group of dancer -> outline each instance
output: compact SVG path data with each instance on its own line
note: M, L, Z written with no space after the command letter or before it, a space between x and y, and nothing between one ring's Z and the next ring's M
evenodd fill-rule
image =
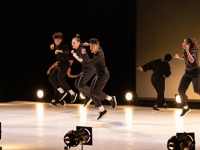
M183 51L183 55L179 57L179 54L175 54L174 58L182 60L186 61L185 62L186 67L185 72L180 81L178 89L179 94L181 99L182 107L183 107L182 112L180 115L181 117L185 115L191 111L187 104L188 98L186 95L186 92L191 82L192 82L193 86L194 92L200 95L200 68L198 60L199 59L198 54L199 50L199 46L195 38L185 38L182 45ZM157 59L150 62L149 62L141 67L140 65L137 69L140 71L144 71L145 72L148 70L153 70L153 73L151 77L151 82L157 93L157 99L155 104L153 107L153 111L159 111L159 110L158 106L162 103L164 108L169 108L165 101L164 95L165 87L165 77L169 77L171 74L170 66L168 62L173 58L170 54L166 54L164 58L165 59Z
M65 103L64 98L69 93L71 97L71 103L75 102L78 94L73 91L66 81L66 75L71 78L76 78L75 82L75 86L79 91L85 97L84 106L85 107L89 105L92 101L96 107L98 107L100 111L97 121L107 114L107 110L103 106L101 101L108 100L112 106L112 108L116 108L117 104L116 97L114 96L110 96L104 93L103 90L110 76L110 74L106 66L104 53L101 47L100 48L100 43L98 39L94 38L90 39L88 44L87 42L83 43L81 42L80 35L77 34L72 40L71 45L72 43L72 50L70 50L70 47L66 45L63 41L63 35L61 32L57 32L52 35L54 43L50 45L50 50L54 50L57 60L48 70L46 74L50 74L48 79L53 86L55 92L52 101L49 103L56 108L56 102L60 101L63 105ZM79 75L72 75L70 67L73 62L73 56L75 60L80 62L82 66L82 69ZM84 46L89 46L91 51L95 55L91 60ZM89 87L87 82L95 75Z
M109 70L106 66L104 53L102 47L101 49L99 40L95 38L91 38L88 42L82 43L79 35L78 34L71 40L72 50L70 50L70 47L63 42L63 35L61 32L57 32L52 35L54 43L50 45L50 49L54 50L57 60L48 70L46 74L50 74L49 79L50 82L53 86L55 92L52 101L49 103L56 108L56 102L60 101L62 105L65 103L64 99L67 95L69 93L71 97L71 103L75 102L77 97L77 93L75 93L66 81L66 73L69 78L76 78L75 82L75 86L79 91L85 97L84 106L85 107L89 105L92 101L96 107L98 107L100 112L97 120L101 119L107 112L103 105L101 101L108 100L114 109L117 105L116 97L105 94L103 90L110 76ZM178 90L183 108L182 112L180 116L183 116L191 111L187 103L188 98L186 95L186 91L192 81L194 92L200 95L200 67L198 62L198 58L199 46L195 38L186 38L182 44L183 52L182 56L175 54L174 58L184 60L186 67L185 72L181 79ZM166 104L164 95L165 89L165 78L171 76L171 68L169 63L172 59L172 56L170 54L166 54L163 59L156 59L147 63L147 64L138 67L137 70L146 72L148 70L153 70L153 73L151 77L151 82L157 93L157 98L156 102L153 107L153 111L159 111L159 105L162 104L165 109L170 107ZM81 63L82 69L78 75L72 75L70 67L73 63L74 59ZM91 60L85 48L85 46L89 46L92 54L93 52L93 57ZM88 81L94 76L90 86L87 85Z

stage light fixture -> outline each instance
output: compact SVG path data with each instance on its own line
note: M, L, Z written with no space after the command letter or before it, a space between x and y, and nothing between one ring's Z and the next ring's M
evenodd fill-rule
M133 100L133 92L131 90L130 92L126 92L125 97L127 101L129 101Z
M85 99L85 97L81 92L79 95L80 100L81 99Z
M175 95L175 99L176 103L180 104L181 102L181 100L180 95L176 94Z
M64 139L64 143L67 145L63 148L66 150L70 149L71 147L75 147L79 145L79 144L81 145L81 149L83 149L83 145L92 145L92 127L77 126L76 129L76 131L72 130L65 134Z
M131 104L136 105L137 104L138 96L135 92L131 91L127 91L129 92L125 92L125 99L126 103L130 105Z
M185 133L176 133L176 136L173 136L168 140L167 145L167 149L170 150L195 150L195 138L194 133L189 133L183 132Z
M42 102L40 101L48 102L49 98L49 94L47 90L45 89L37 89L36 92L36 101Z
M44 98L44 91L42 90L37 90L37 97L41 99Z

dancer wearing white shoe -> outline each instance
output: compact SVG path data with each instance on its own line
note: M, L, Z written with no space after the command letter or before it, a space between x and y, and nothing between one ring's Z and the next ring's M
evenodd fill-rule
M82 64L82 68L81 72L76 79L75 84L76 88L84 95L85 99L84 104L84 108L92 102L92 99L90 95L90 88L87 84L88 81L93 77L95 73L95 69L94 65L86 66L85 66L81 63ZM84 47L81 42L80 36L78 33L72 40L72 44L73 50L70 52L74 53L75 52L79 58L85 59L85 61L91 60L90 59L90 58L87 53L87 51L84 55L86 56L83 58L81 50L85 48Z
M61 95L61 97L60 102L68 93L69 92L71 96L71 103L73 103L76 99L77 95L71 88L67 83L65 77L67 71L70 65L69 60L69 53L70 55L69 47L63 43L62 38L63 40L63 35L61 32L57 32L52 35L54 42L54 44L52 44L51 43L50 48L55 51L55 53L58 63L56 67L54 68L49 77L49 80L53 86L53 87L57 89ZM56 106L55 100L52 100L50 104L54 106Z
M54 93L55 93L52 99L52 100L56 102L58 100L61 98L60 92L56 89L54 87ZM49 75L50 74L52 69L56 67L58 64L58 62L55 62L55 63L51 65L47 71L47 75ZM78 76L76 75L72 75L71 72L71 68L69 67L67 71L67 73L66 73L69 78L75 78ZM72 65L74 60L73 59L72 57L70 60L69 58L70 66ZM67 104L66 103L64 99L61 101L61 105Z
M85 66L87 66L94 65L96 70L96 75L92 81L91 85L90 86L90 96L91 96L94 103L95 107L98 107L100 111L99 116L97 119L98 120L102 118L107 112L107 111L102 104L101 100L102 101L105 100L105 99L109 101L113 108L115 108L117 105L116 97L114 96L110 96L106 94L102 91L104 88L110 76L110 74L106 66L105 60L104 53L101 47L100 48L100 43L98 39L94 38L93 38L89 40L89 44L91 52L94 54L94 58L87 61L84 58L86 53L86 49L82 49L83 59L78 57L76 53L73 53L73 56L80 62Z
M181 117L185 115L190 112L190 108L188 107L187 100L186 92L191 82L192 82L193 86L194 92L200 95L200 67L198 63L198 58L199 46L196 40L197 39L191 38L185 38L182 45L183 50L183 54L181 57L177 54L175 54L174 58L182 60L186 61L185 62L186 67L185 72L181 79L178 89L179 94L181 99L181 101L183 108L181 115L180 115Z

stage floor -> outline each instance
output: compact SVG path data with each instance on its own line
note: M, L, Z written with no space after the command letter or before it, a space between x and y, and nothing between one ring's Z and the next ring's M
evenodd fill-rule
M113 110L110 105L105 106L108 112L108 114L101 120L97 120L98 114L98 109L91 105L85 108L80 104L69 104L65 107L58 105L58 107L52 107L47 103L33 102L13 101L15 102L0 103L0 121L2 125L2 131L0 145L4 150L63 150L65 145L63 141L64 135L71 130L76 130L76 126L85 126L92 127L93 133L93 146L86 145L82 146L84 150L166 150L167 140L178 132L191 132L195 133L195 138L196 144L195 146L196 150L200 150L200 109L193 109L190 113L183 117L180 117L181 109L171 108L167 110L161 109L161 112L152 112L150 107L119 106ZM71 147L71 150L81 150L81 146L79 145L76 147Z

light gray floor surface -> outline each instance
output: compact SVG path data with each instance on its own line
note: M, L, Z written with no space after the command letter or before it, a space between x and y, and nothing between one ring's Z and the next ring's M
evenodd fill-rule
M85 109L82 104L68 104L65 106L58 105L58 107L53 107L46 103L35 102L17 101L5 103L0 103L0 121L2 125L2 129L0 145L4 150L63 150L65 145L63 139L65 134L71 130L76 130L76 126L81 126L92 127L93 133L93 145L84 145L83 150L167 150L167 140L178 133L188 132L189 133L195 133L195 138L196 144L195 146L196 150L200 150L200 110L196 109L192 109L190 113L183 117L180 117L181 109L175 108L171 108L166 110L162 108L160 112L153 112L151 107L139 107L126 105L124 106L118 106L114 109L107 105L105 107L109 113L101 120L97 120L99 110L92 105L90 105ZM71 150L81 150L81 144L75 147L71 147Z

